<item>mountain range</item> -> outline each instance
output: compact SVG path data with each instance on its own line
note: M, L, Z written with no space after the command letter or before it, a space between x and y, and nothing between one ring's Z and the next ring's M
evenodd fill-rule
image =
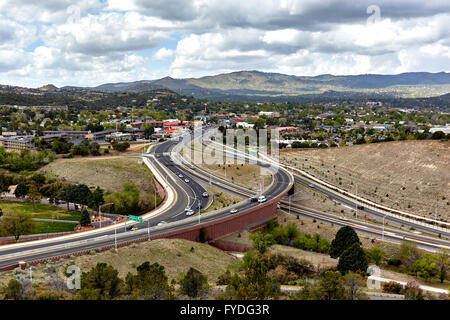
M437 73L418 72L412 73L404 73L396 75L381 75L373 74L337 76L328 74L316 76L297 76L274 73L267 73L256 71L240 71L199 78L176 79L169 77L156 80L147 80L118 83L110 83L86 89L110 92L141 92L158 89L168 89L183 95L191 95L197 98L208 98L225 99L231 97L261 97L286 97L319 95L323 96L336 95L387 96L395 98L412 98L433 97L445 94L450 92L450 73L441 72Z

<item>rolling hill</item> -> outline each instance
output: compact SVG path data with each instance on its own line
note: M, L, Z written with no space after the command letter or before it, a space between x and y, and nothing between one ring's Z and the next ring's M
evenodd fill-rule
M381 96L417 98L426 97L435 97L450 92L450 72L430 73L422 72L393 75L378 75L374 74L341 76L323 75L312 77L287 75L275 73L265 73L257 71L239 71L231 73L199 78L175 79L168 77L157 80L146 80L127 83L105 84L91 89L111 92L126 91L138 92L164 88L185 95L192 95L197 98L210 98L214 96L267 96L271 97L313 95L329 96L338 93L355 94L363 96Z

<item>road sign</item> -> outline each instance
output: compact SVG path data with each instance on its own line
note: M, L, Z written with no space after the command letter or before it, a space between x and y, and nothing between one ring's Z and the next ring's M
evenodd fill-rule
M128 216L131 221L140 222L138 223L143 223L143 219L140 217L135 216L131 215Z

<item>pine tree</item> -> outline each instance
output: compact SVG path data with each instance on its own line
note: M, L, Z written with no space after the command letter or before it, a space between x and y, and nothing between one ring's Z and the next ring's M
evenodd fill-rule
M350 271L355 272L359 271L366 272L368 267L367 259L364 251L361 247L359 243L355 243L344 251L341 255L338 263L337 270L344 274Z
M340 229L337 233L335 239L331 242L330 255L332 258L336 258L340 257L343 252L347 249L351 247L355 243L360 244L359 238L353 228L349 226L345 226Z
M82 212L80 222L81 226L87 226L91 225L91 220L89 212L85 209Z

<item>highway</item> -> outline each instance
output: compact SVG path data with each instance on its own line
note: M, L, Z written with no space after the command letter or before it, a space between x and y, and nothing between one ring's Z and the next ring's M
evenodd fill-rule
M202 223L224 218L232 214L229 207L212 215L206 214L197 220L197 217L187 218L185 212L186 207L194 209L200 200L203 207L209 200L201 196L206 190L195 180L200 178L190 172L185 168L171 161L170 151L178 142L170 140L153 147L144 157L148 158L159 172L166 178L166 182L175 190L176 200L170 208L161 214L145 221L141 224L128 222L128 226L133 225L141 230L135 231L126 231L124 227L117 227L103 231L93 234L88 232L77 234L76 239L51 239L45 242L37 241L23 243L18 246L11 245L0 247L0 268L15 265L20 261L29 261L69 254L80 251L91 250L96 248L123 242L145 237L149 230L151 235L163 234L175 230L179 230ZM277 170L273 183L266 193L266 197L270 200L287 191L287 186L293 182L291 174L284 170ZM239 213L260 204L247 200L233 206ZM169 224L158 226L163 220ZM218 187L224 188L223 184L217 184ZM179 178L180 173L184 178ZM185 182L186 177L190 182Z
M169 209L158 215L145 220L142 224L132 223L141 230L135 231L125 231L124 227L116 226L116 240L114 229L109 229L95 234L83 233L78 234L76 239L52 239L50 243L32 242L26 243L19 247L4 246L0 248L0 268L16 264L20 261L29 261L74 253L106 246L142 238L148 236L150 230L150 237L190 227L200 223L204 223L230 216L230 207L213 214L205 214L198 218L198 216L187 217L184 210L188 207L195 211L197 203L200 201L203 208L209 200L202 197L205 190L200 183L209 183L216 187L241 196L248 199L231 207L241 212L260 204L251 201L247 198L255 196L255 192L235 185L197 167L193 167L180 157L178 150L180 143L174 140L170 140L163 143L153 146L147 154L141 155L150 160L166 181L161 184L167 183L173 188L176 195L176 199ZM315 218L322 221L339 225L350 225L357 230L374 236L383 237L387 240L397 242L407 239L418 242L421 247L432 251L442 247L447 247L450 242L386 228L383 234L381 227L358 221L341 221L338 217L314 210L291 205L291 213ZM264 193L267 199L272 199L288 191L287 188L292 181L292 175L287 171L263 161L257 161L259 165L273 172L273 183ZM224 156L245 161L249 157L224 151ZM282 202L281 209L287 211L287 202ZM296 177L299 182L310 185L309 181L301 181ZM169 223L158 227L157 225L163 221ZM316 190L321 191L317 185ZM183 178L178 177L181 173ZM189 182L184 181L187 177Z

